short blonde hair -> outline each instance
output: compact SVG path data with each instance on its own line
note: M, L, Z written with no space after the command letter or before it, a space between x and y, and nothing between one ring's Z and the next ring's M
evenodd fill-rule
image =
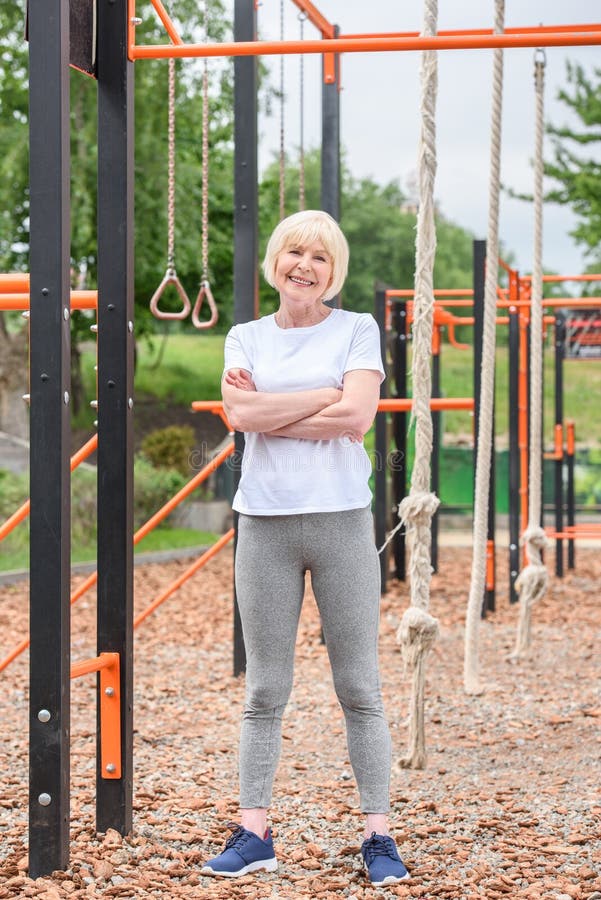
M343 286L348 270L349 252L348 243L338 224L328 213L318 210L306 210L294 214L282 220L275 228L268 242L262 267L264 276L269 285L275 288L275 275L278 257L282 251L293 245L302 246L318 241L323 244L324 249L329 255L332 266L332 280L322 299L327 300L336 296Z

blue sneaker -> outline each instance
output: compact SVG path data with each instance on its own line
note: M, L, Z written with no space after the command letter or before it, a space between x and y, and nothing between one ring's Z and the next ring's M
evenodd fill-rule
M277 870L278 865L274 850L272 837L270 828L266 832L265 839L259 838L255 833L244 828L240 825L232 823L227 825L232 829L232 833L226 841L223 851L216 857L208 861L201 870L201 874L228 877L237 877L260 870L272 872Z
M394 840L389 836L379 835L372 831L372 836L364 841L361 847L361 853L372 886L379 886L397 883L401 881L408 880L410 876L399 855Z

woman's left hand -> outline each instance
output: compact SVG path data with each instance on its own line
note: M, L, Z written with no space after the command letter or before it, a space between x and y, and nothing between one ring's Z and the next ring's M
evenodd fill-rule
M249 373L243 369L229 369L225 375L225 382L238 389L248 391L256 391L256 387Z

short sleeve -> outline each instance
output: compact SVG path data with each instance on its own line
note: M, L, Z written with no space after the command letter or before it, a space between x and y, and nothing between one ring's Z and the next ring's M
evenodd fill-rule
M380 345L380 333L376 322L370 314L365 314L360 316L352 337L351 344L344 369L344 373L354 370L362 369L379 371L382 382L386 376L382 361Z
M233 368L242 368L248 371L252 374L253 368L251 363L240 339L238 327L234 326L230 330L226 336L224 348L224 372Z

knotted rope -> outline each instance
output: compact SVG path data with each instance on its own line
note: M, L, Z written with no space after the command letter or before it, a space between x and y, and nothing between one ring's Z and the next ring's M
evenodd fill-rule
M415 424L415 460L412 472L410 493L400 504L399 515L407 530L410 553L411 606L404 613L397 635L406 669L412 674L412 696L410 718L408 755L397 763L400 767L424 768L426 763L424 710L425 660L438 634L438 622L428 613L431 573L431 521L440 501L430 490L433 432L430 408L431 390L431 371L430 366L434 302L433 285L433 270L436 248L434 193L436 170L436 140L435 117L437 93L437 57L435 51L424 51L421 58L421 110L422 122L419 149L419 178L420 198L417 222L412 371L414 389L412 419ZM423 36L430 37L437 33L438 0L425 0Z
M516 580L516 589L520 596L520 610L514 656L521 656L528 652L531 641L531 614L533 605L545 595L548 578L547 570L542 560L542 552L548 543L544 531L540 526L540 514L542 498L542 456L543 350L542 331L543 319L542 298L543 274L542 267L543 157L544 109L544 76L545 60L544 51L537 50L535 54L534 74L536 105L536 118L534 172L534 235L530 327L530 400L529 515L528 526L522 537L522 544L526 546L528 562Z
M478 449L476 465L473 536L473 550L470 591L467 608L464 656L464 690L473 695L482 691L479 678L479 630L485 586L488 508L494 401L495 347L496 340L495 327L497 295L498 241L503 73L503 49L494 49L489 188L489 204L483 322L483 340L478 428ZM504 31L504 0L495 0L495 33Z

